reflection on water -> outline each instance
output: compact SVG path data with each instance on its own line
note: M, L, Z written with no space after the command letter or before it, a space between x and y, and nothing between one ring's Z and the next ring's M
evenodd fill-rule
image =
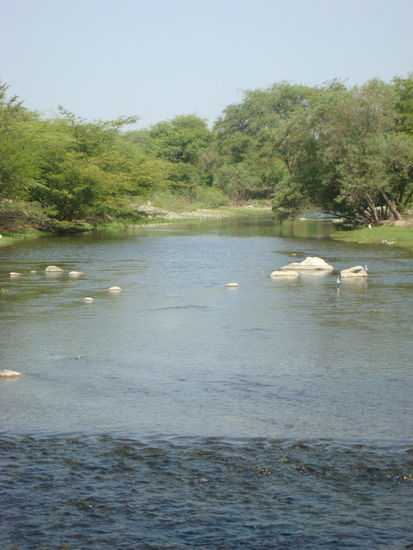
M275 547L403 547L413 535L406 524L407 489L411 474L408 445L412 430L411 412L413 285L412 256L400 249L341 244L328 239L333 223L310 221L275 226L270 217L253 217L158 227L132 228L121 234L91 234L24 242L0 250L0 287L8 291L0 297L0 367L24 372L20 379L0 380L0 430L2 434L4 497L0 510L9 520L0 530L6 548L57 547L125 548L144 547ZM333 274L304 274L294 281L270 279L271 271L308 256L320 256L335 267ZM367 263L369 280L336 283L339 269ZM46 265L59 265L65 273L49 278L44 272ZM76 280L67 275L72 269L85 273ZM106 289L118 284L123 292L113 295ZM224 287L230 280L240 283L236 290ZM333 521L327 519L332 505L338 513ZM24 273L20 278L10 280L9 271ZM94 297L93 305L83 303L84 296ZM15 520L28 508L26 520Z

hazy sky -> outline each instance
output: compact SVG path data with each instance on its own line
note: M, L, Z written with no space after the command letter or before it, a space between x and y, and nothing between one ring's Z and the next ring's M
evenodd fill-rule
M87 119L112 119L122 115L140 115L139 128L182 114L194 113L213 122L227 105L242 100L242 90L264 87L278 81L315 85L336 77L350 85L364 82L375 76L389 82L393 76L406 76L413 68L413 0L0 0L0 79L10 85L10 92L19 96L30 109L35 109L48 116L54 113L59 104Z

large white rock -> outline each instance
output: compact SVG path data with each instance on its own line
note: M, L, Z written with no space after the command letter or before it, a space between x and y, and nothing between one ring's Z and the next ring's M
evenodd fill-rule
M341 278L346 278L363 277L367 277L368 275L367 271L361 266L355 266L350 268L342 270L340 273Z
M22 375L20 372L14 371L7 369L3 369L1 370L0 371L0 378L9 378L18 377Z
M272 272L270 276L272 277L270 278L295 278L299 277L299 273L296 271L284 269L285 270L277 270Z
M308 271L333 271L334 267L330 265L321 258L315 257L308 257L301 262L293 262L281 268L283 270L290 270L297 271L295 270Z
M63 269L57 266L50 265L45 268L45 272L50 273L58 273L63 272Z

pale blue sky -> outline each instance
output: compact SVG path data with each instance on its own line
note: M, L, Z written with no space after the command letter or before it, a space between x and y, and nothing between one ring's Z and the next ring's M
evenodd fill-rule
M413 68L413 0L0 0L0 80L9 84L11 93L18 94L28 108L38 110L47 116L53 114L59 104L87 119L112 119L122 115L140 115L140 128L181 114L194 113L213 122L227 105L242 100L242 90L264 87L278 81L316 85L336 77L350 85L362 83L375 76L389 82L393 76L406 76Z

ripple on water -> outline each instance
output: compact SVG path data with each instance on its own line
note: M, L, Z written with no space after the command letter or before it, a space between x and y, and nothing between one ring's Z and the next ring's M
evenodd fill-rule
M2 488L0 537L4 548L134 548L252 547L335 548L339 547L364 548L387 546L402 548L412 540L413 531L409 523L409 498L411 494L413 451L404 447L382 447L326 441L299 441L259 439L227 440L216 438L154 438L143 441L105 436L14 438L3 436L0 440L0 483Z

